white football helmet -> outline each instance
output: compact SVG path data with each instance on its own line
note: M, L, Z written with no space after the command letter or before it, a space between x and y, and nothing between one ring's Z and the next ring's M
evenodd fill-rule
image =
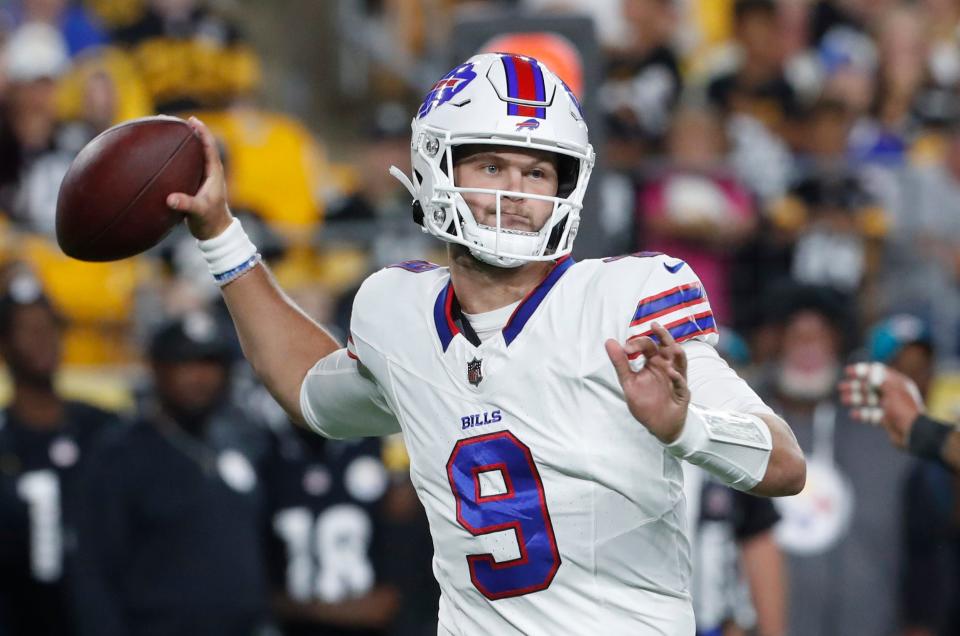
M446 241L466 246L477 259L495 266L510 268L532 261L551 261L570 253L578 228L584 195L594 164L595 156L578 101L563 81L536 59L518 55L497 53L477 55L450 71L431 88L412 123L412 180L394 166L390 172L407 187L414 199L414 216L426 232ZM504 190L459 187L453 180L454 149L467 145L490 145L534 149L555 153L558 160L559 187L557 196L544 196ZM533 232L504 228L500 224L500 203L504 196L552 201L553 212L540 231ZM479 224L463 197L464 191L496 195L497 226Z

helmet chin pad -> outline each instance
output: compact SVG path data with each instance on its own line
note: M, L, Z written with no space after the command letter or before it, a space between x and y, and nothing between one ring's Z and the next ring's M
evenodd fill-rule
M468 229L464 226L464 235L467 240L480 246L494 246L493 253L473 248L470 249L471 254L480 261L494 266L506 268L516 268L528 262L522 259L497 256L501 254L536 255L541 241L541 236L539 232L531 232L502 228L498 233L497 228L481 224L477 224Z

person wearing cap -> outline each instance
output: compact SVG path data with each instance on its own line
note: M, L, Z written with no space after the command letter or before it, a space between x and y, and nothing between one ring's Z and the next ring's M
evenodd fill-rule
M935 420L926 414L926 402L933 382L935 354L934 336L928 322L920 317L908 314L897 314L878 323L870 332L868 338L868 352L872 362L851 364L846 367L844 377L838 384L841 400L854 419L881 426L888 434L893 445L918 457L937 462L954 471L960 471L960 438L951 443L955 426Z
M0 164L0 210L21 223L43 231L53 232L58 185L78 150L64 134L58 118L56 96L58 79L69 69L70 61L66 45L60 33L48 24L34 22L22 25L15 30L0 51L0 83L7 82L3 103L0 109L0 154L4 159Z
M932 379L934 351L932 334L926 321L904 313L884 320L870 332L869 353L874 362L862 362L848 366L839 387L841 400L855 419L882 427L893 445L920 460L913 463L903 490L904 512L904 540L900 552L902 567L899 610L905 633L915 636L957 633L960 629L955 590L948 582L957 579L957 522L957 488L956 473L960 471L960 431L953 425L933 418L926 413L925 401Z
M77 514L78 484L90 462L91 450L99 433L116 427L118 416L89 405L65 399L55 388L55 377L60 367L63 321L33 278L16 275L0 298L0 348L12 385L12 399L0 413L0 634L7 636L58 636L74 634L67 592L72 560L72 540Z
M860 363L847 366L844 380L838 385L843 403L849 408L854 418L884 427L894 445L918 457L936 462L955 472L960 472L960 436L954 435L957 426L928 417L925 404L933 382L935 345L932 331L928 322L911 314L898 314L879 323L871 332L869 338L869 353L873 364Z
M808 462L808 481L800 495L773 501L782 518L773 533L788 562L788 634L830 636L853 634L885 634L895 627L899 571L897 561L889 557L899 551L902 528L901 501L889 494L899 492L910 463L874 431L851 420L837 400L835 389L856 321L848 297L829 287L792 284L778 285L778 293L763 302L779 329L779 351L768 374L772 384L760 393L773 408L791 423Z
M139 636L167 634L240 635L255 634L267 621L267 594L261 552L260 518L264 493L256 469L267 445L262 427L229 397L230 370L234 357L234 344L209 313L192 313L161 327L150 342L149 355L153 390L144 398L137 424L107 439L98 447L84 492L78 539L78 565L75 590L80 636Z

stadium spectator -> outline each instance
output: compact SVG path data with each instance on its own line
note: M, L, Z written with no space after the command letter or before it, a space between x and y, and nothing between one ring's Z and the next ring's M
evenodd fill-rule
M670 125L672 112L677 103L683 87L679 57L674 48L673 38L676 25L676 8L662 0L630 0L623 3L623 22L629 26L631 35L627 46L609 55L599 98L615 143L618 135L627 132L629 140L640 144L649 154L658 151Z
M903 496L904 500L903 583L900 587L898 605L904 630L911 636L932 636L937 633L956 633L960 625L960 615L954 607L957 589L951 585L958 573L955 551L959 548L955 517L957 490L956 478L950 469L944 466L941 458L929 458L914 462L907 477ZM929 323L908 313L890 317L874 327L868 335L870 359L888 365L914 383L923 402L927 401L933 384L935 369L935 345ZM888 390L885 396L891 403L879 402L883 406L891 405L898 393ZM915 425L916 417L910 423Z
M839 391L843 402L858 419L881 425L895 447L903 449L918 458L911 467L903 492L904 506L902 559L903 575L899 592L898 607L904 633L913 636L956 633L960 625L960 614L956 608L958 564L957 559L957 473L960 469L960 432L953 426L927 416L925 406L934 375L934 344L929 324L915 316L904 314L890 317L872 328L868 340L871 365L862 363L848 367Z
M882 240L887 232L888 218L868 189L864 179L846 160L846 141L850 126L849 112L840 102L824 100L815 104L805 113L801 123L800 150L797 160L797 176L786 198L778 202L772 210L772 219L776 228L782 233L791 253L791 276L802 283L831 286L844 293L856 294L875 280L882 253Z
M773 0L737 0L734 4L734 36L739 49L738 61L735 68L712 79L707 90L710 102L723 112L747 114L761 123L772 132L783 133L787 118L796 112L798 105L796 92L787 80L784 71L784 51L779 37L777 8Z
M780 517L770 500L750 496L725 486L707 473L693 466L684 466L684 485L688 514L688 533L691 543L693 570L690 586L697 620L697 633L701 636L732 636L742 633L754 633L758 636L781 636L786 634L786 575L783 556L774 538L774 526ZM734 332L727 330L718 348L719 353L738 374L742 375L749 360L749 351Z
M887 633L896 623L896 596L899 571L896 556L900 543L901 504L889 495L898 491L906 474L907 460L874 431L850 419L836 402L834 389L854 321L847 299L828 288L784 285L768 303L770 314L781 324L780 351L768 375L773 381L764 393L775 409L793 422L795 434L808 459L809 476L806 488L796 497L774 501L782 517L775 536L787 556L789 579L789 633L828 636Z
M70 65L63 38L53 27L39 22L20 26L10 37L3 50L4 69L8 83L0 124L0 154L5 158L0 164L0 209L25 227L48 233L53 231L56 197L60 182L78 148L67 146L67 140L60 135L56 106L56 80Z
M401 591L394 578L410 566L404 549L399 549L383 517L382 502L390 481L380 457L380 442L376 438L352 442L328 440L288 424L276 432L276 442L263 465L268 534L267 551L274 606L285 636L307 636L320 633L331 636L384 635L398 609Z
M112 41L128 50L136 63L157 111L167 113L189 109L223 107L252 94L259 82L259 59L234 22L211 10L205 0L149 0L146 11L138 21L112 32Z
M107 33L94 16L86 8L83 3L70 0L13 0L5 10L10 16L10 20L14 25L36 22L47 24L59 31L63 37L70 56L74 56L87 49L105 44L108 40Z
M53 385L59 368L62 339L62 320L34 279L23 274L15 274L0 300L0 349L12 382L12 399L0 414L0 632L5 636L68 636L75 633L67 582L71 574L78 507L78 484L89 463L96 435L117 426L118 417L89 405L66 399Z
M876 94L872 110L872 121L862 120L852 139L852 151L858 159L888 166L900 166L906 159L910 142L915 135L921 118L915 108L917 96L927 80L926 59L926 46L923 29L923 17L918 8L901 3L878 18L876 36L878 61Z
M362 247L368 261L364 273L413 257L427 258L436 245L410 222L410 195L388 171L392 165L404 170L409 169L409 124L404 107L394 101L378 106L356 161L357 184L354 188L331 198L325 217L325 226L321 235L322 251L350 246ZM350 286L360 283L359 279L349 280Z
M161 328L150 341L150 358L155 392L148 395L136 425L104 439L93 457L84 490L82 515L79 527L76 590L79 634L89 636L184 634L224 635L254 634L266 621L268 612L266 574L261 554L263 488L255 470L267 447L264 430L227 398L233 345L209 315L194 312Z
M781 636L786 633L786 575L783 557L774 537L774 527L780 517L770 500L750 496L725 486L695 466L684 466L684 489L687 500L693 569L691 588L697 622L697 634L701 636L719 636L731 630L741 630L761 636Z
M798 110L798 98L785 73L784 62L785 52L781 37L776 4L771 0L737 0L732 4L735 55L732 69L721 71L711 79L706 87L708 101L725 116L731 143L731 162L738 175L764 201L774 199L785 191L789 177L791 160L787 143L789 119Z
M658 251L683 260L697 272L710 294L714 314L721 324L728 324L732 317L732 303L730 285L730 255L750 237L757 227L757 219L751 195L728 170L724 163L726 141L722 125L714 112L708 109L687 106L675 113L667 140L667 161L656 173L650 175L642 189L638 208L637 239L643 249Z
M960 123L955 123L950 130L943 162L907 168L901 173L902 196L894 216L895 229L892 233L880 287L884 292L883 306L892 311L919 311L930 317L936 348L941 356L952 358L958 356L958 330L960 326L960 219L949 211L960 205Z

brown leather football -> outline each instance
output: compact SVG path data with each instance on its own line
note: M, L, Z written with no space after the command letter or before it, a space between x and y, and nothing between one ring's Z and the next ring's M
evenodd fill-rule
M165 116L155 116L128 121L106 130L87 144L73 161L60 187L56 217L56 236L61 249L69 256L83 261L109 261L122 259L142 252L156 245L184 216L166 206L166 197L173 192L197 193L204 177L204 153L201 140L183 119Z

